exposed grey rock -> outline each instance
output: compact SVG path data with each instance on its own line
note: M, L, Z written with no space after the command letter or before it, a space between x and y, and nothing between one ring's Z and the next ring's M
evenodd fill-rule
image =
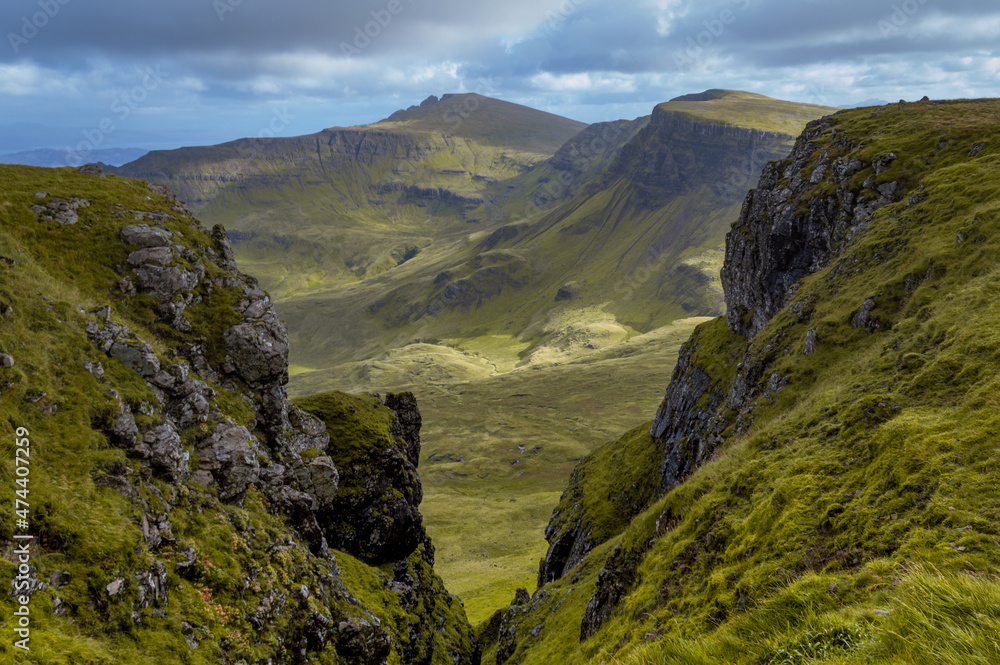
M0 354L0 367L9 369L14 367L15 363L13 356L6 354Z
M226 423L219 423L212 435L197 445L197 466L199 470L210 472L219 486L219 498L225 501L237 500L241 499L248 487L258 480L260 447L256 439L246 428Z
M330 505L338 492L339 474L331 459L326 456L321 456L312 460L306 465L310 475L314 494L321 508Z
M782 307L791 288L804 277L823 268L849 243L866 229L874 212L895 201L901 193L897 182L884 183L874 192L865 192L875 186L875 176L870 176L860 190L851 189L852 175L863 170L857 157L841 157L834 168L823 172L820 182L829 182L836 188L829 196L806 196L818 186L803 174L817 148L811 141L828 130L835 120L826 118L809 124L786 160L769 164L763 171L758 187L747 195L740 216L727 236L726 260L721 274L727 305L727 319L730 329L752 339ZM886 173L897 157L888 152L866 167L878 174ZM845 135L838 134L837 142L852 148ZM787 186L779 184L786 178L792 179Z
M322 421L294 405L288 403L285 413L290 431L285 433L282 448L295 454L300 454L308 450L326 451L330 442L329 436L326 431L326 426Z
M518 628L522 621L529 617L535 609L550 598L552 594L547 590L539 590L529 602L525 602L522 594L517 593L514 600L502 616L498 630L496 660L497 665L505 665L509 663L520 662L510 660L521 646L517 640Z
M229 356L238 374L249 383L276 381L283 385L287 382L288 345L287 334L283 325L275 320L258 320L251 323L242 323L228 329L224 335L229 352Z
M103 365L98 361L85 361L84 366L85 370L92 374L96 378L99 380L103 378L105 373Z
M372 624L361 618L353 618L340 622L337 627L336 653L350 662L367 663L377 664L386 662L391 648L391 642L389 636L380 626Z
M871 316L871 312L876 308L876 303L873 297L867 297L853 317L851 323L854 328L863 328L870 332L879 327L879 321Z
M159 304L156 309L157 314L161 320L165 321L175 329L181 332L191 332L193 328L190 322L184 317L184 313L188 308L196 305L201 302L201 298L191 293L187 293L180 296L175 296L172 300Z
M54 589L58 589L68 584L72 576L69 571L56 570L51 573L49 581L50 586Z
M682 348L663 402L659 408L650 431L652 438L664 442L665 449L661 471L660 491L665 492L680 482L711 455L721 442L721 434L729 424L716 417L716 413L726 396L718 390L712 390L712 378L692 362L697 343L690 339Z
M230 239L221 225L216 225L212 228L211 235L220 254L218 265L235 276L238 272Z
M77 223L79 219L77 211L81 208L89 207L90 203L86 199L76 198L74 197L69 200L59 199L53 199L44 205L36 205L29 208L34 212L42 219L46 220L55 221L63 225L73 225Z
M807 332L804 349L805 355L811 355L815 353L817 341L817 328L812 328Z
M125 226L120 233L120 237L126 244L137 245L143 248L168 247L174 234L165 229L155 228L143 224Z
M82 174L89 175L93 175L102 178L106 178L102 164L98 162L99 163L89 163L79 167L78 171Z
M107 594L112 598L122 592L125 588L125 579L121 577L116 577L106 585Z
M152 348L143 341L136 338L121 338L115 340L107 352L110 356L119 360L145 378L152 378L160 369L160 364Z
M390 429L390 433L401 438L405 443L405 449L408 460L415 467L419 465L420 449L420 438L419 433L422 426L422 417L418 408L416 399L412 392L404 392L396 394L392 393L387 394L383 400L383 404L395 413L396 418Z
M139 431L133 415L129 412L118 415L112 428L112 434L115 441L118 445L129 447L135 446L138 441L138 437Z
M172 523L167 514L162 513L154 514L144 512L142 518L140 527L145 541L150 550L156 550L163 542L174 542L174 537L172 531Z
M134 267L146 264L150 265L165 266L174 260L173 250L169 247L151 247L138 250L129 254L127 258L129 265Z
M144 264L134 269L140 288L160 298L168 298L179 291L195 289L204 275L204 267L198 264L198 272L192 272L180 266L170 266L166 267L150 264Z
M164 475L174 481L183 480L189 472L188 455L182 448L180 437L172 425L168 422L146 433L140 442L135 446L134 450L137 455L149 463L153 470Z
M160 608L168 606L168 581L165 563L155 560L148 570L134 575L138 596L134 606L136 611L148 608L152 606Z
M123 278L122 280L119 280L118 285L119 290L127 295L131 296L135 296L137 292L136 288L134 284L131 279L127 278Z
M971 149L968 155L971 158L976 156L985 149L987 143L983 142L976 145Z
M162 372L173 384L169 390L170 396L165 409L181 428L197 423L205 422L210 412L210 400L215 397L215 391L204 382L194 379L179 381L169 372Z
M642 560L644 552L624 550L622 545L616 546L604 567L599 571L597 583L594 593L587 603L581 623L580 640L581 642L595 635L603 624L611 618L624 597L634 586L638 578L638 566Z
M155 195L165 197L170 201L176 201L176 196L172 190L168 187L161 185L150 183L147 186L148 190Z

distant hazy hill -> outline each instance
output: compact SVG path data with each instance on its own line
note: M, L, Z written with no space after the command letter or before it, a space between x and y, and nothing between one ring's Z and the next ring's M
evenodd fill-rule
M860 108L874 106L883 106L889 104L890 102L886 100L875 98L870 98L863 101L850 104L842 105L845 108Z
M39 149L0 155L0 163L47 167L80 166L85 163L94 162L102 162L109 165L118 166L137 159L146 154L148 150L137 148L123 148L119 149L108 149L94 150L83 156L68 150L44 149Z

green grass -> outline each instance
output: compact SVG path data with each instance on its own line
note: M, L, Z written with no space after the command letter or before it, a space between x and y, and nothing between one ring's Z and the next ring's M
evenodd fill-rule
M580 296L571 309L603 308L623 329L647 332L681 318L722 312L718 276L725 233L764 160L783 156L789 142L783 138L758 142L752 156L737 139L705 136L677 128L668 132L649 126L649 118L585 126L565 119L478 95L460 95L434 105L407 110L388 120L356 128L334 128L313 136L152 153L128 167L125 172L174 186L202 217L235 232L239 265L262 280L291 329L293 364L305 372L373 358L384 351L415 342L448 340L461 349L463 337L513 337L532 345L540 322L563 315L555 296L566 282L580 283ZM726 99L700 103L702 122L715 122L715 113L724 108L729 124L756 126L757 118L780 108L795 131L825 109L732 92ZM409 192L406 188L441 189L466 198L466 202ZM445 114L457 104L471 108L456 129ZM491 239L495 230L514 224L520 232ZM353 158L362 136L368 146Z
M836 112L841 109L826 106L788 102L749 92L726 90L711 90L699 101L678 99L658 105L657 110L663 114L684 117L689 119L783 134L790 137L797 136L806 122Z
M1000 106L995 101L893 106L872 118L870 109L842 113L836 127L870 157L891 150L901 158L881 178L903 182L903 200L878 212L867 232L830 266L803 280L789 305L804 304L801 317L789 307L777 315L746 349L745 363L771 358L763 383L775 372L789 381L778 395L762 394L742 417L753 422L745 432L729 435L717 455L633 522L614 542L642 555L636 584L598 635L581 644L573 631L541 629L550 645L535 639L519 656L523 664L542 663L554 652L567 663L991 663L998 659L996 602L1000 564L1000 500L995 433L1000 430L997 402L1000 370L998 231L1000 227L999 157L988 148L972 159L968 153L975 144L995 142ZM725 393L739 359L722 319L698 328L699 349L694 361ZM526 617L517 630L525 641L535 625L572 625L574 608L542 608ZM867 296L875 296L880 327L873 334L851 327L852 316ZM806 332L817 328L817 352L809 357L802 353ZM589 598L595 587L581 578L574 586ZM830 133L816 139L821 148L829 145ZM909 201L922 185L923 200Z

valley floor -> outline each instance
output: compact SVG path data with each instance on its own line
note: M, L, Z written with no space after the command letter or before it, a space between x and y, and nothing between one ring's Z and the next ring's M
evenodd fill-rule
M690 318L611 345L560 356L561 361L514 368L516 342L497 338L438 344L414 344L387 352L373 361L318 371L293 366L290 392L298 396L333 388L355 392L412 390L416 394L424 420L420 466L425 498L420 508L437 550L436 568L450 591L463 599L470 620L474 625L509 603L517 587L534 589L539 562L548 547L542 535L573 467L592 450L648 419L660 402L681 345L704 318Z

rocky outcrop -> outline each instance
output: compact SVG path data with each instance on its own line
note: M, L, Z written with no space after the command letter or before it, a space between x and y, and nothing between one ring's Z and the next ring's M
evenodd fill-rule
M90 207L90 202L86 199L74 197L68 200L57 198L53 198L43 205L33 205L30 209L38 215L40 220L55 221L62 225L67 226L75 225L79 220L78 209ZM48 195L44 192L39 192L35 196L40 199L45 199Z
M757 188L747 195L740 216L727 236L726 260L721 274L727 306L726 322L730 337L715 323L699 329L683 348L650 434L665 444L660 491L667 491L712 456L724 440L724 433L732 426L737 434L750 426L754 403L762 397L770 400L787 385L785 379L769 371L779 352L777 338L748 352L746 340L753 340L781 309L802 278L830 264L846 246L866 230L875 211L902 198L906 182L891 175L897 156L889 152L866 162L859 156L861 148L835 129L835 116L809 123L788 158L766 165ZM868 298L859 307L851 323L870 332L878 327L874 299ZM706 368L719 363L697 361L700 352L707 360L723 358L736 368L732 376L711 376ZM807 335L805 353L814 353L818 342L815 329ZM807 315L801 306L797 316Z
M638 580L638 567L646 550L626 550L619 544L613 551L603 568L599 571L596 589L586 606L581 623L580 638L581 642L595 635L603 624L612 617L618 606L627 593L632 590Z
M423 495L417 468L419 458L421 417L412 393L389 394L383 398L375 396L350 396L339 393L325 393L302 399L299 405L326 423L326 431L334 441L366 427L370 445L339 448L331 446L330 457L316 457L297 472L293 464L285 474L301 479L295 487L302 488L322 481L324 470L337 465L339 490L319 505L316 514L318 522L331 547L346 551L366 562L376 565L407 558L426 537L419 508Z
M545 531L545 536L550 545L539 566L538 587L562 577L581 562L594 548L620 533L634 517L642 512L656 496L659 488L662 446L648 435L648 426L641 426L596 450L575 468Z
M666 395L658 410L649 434L655 439L663 442L665 449L660 471L660 492L666 491L677 484L708 457L721 444L721 433L729 423L718 417L717 412L724 399L724 395L716 381L703 370L694 364L694 355L698 342L690 339L681 349Z
M727 318L731 330L752 339L785 304L787 295L802 278L825 267L849 243L866 230L873 212L900 199L902 182L884 176L898 157L890 152L867 162L857 156L856 147L843 132L835 136L827 148L821 148L814 140L832 131L835 119L827 118L809 124L787 159L766 166L757 188L748 194L741 213L727 237L726 259L721 275L727 303ZM867 179L857 176L868 172Z
M46 590L53 616L80 626L82 639L63 644L69 661L111 658L120 636L140 628L157 646L157 654L137 642L136 657L212 662L353 663L478 664L478 648L460 602L448 593L433 569L434 553L417 508L423 493L415 470L420 454L421 415L412 393L366 398L379 419L374 431L365 417L354 417L332 442L325 423L287 400L287 331L257 282L237 271L228 237L220 226L208 232L163 188L63 171L51 179L64 192L79 185L94 202L74 225L41 219L42 235L27 208L37 199L51 202L39 214L62 210L59 199L11 190L23 203L15 213L32 223L3 225L27 260L0 258L5 281L0 352L0 389L20 426L65 435L29 437L45 444L55 466L39 467L39 481L88 486L86 501L53 497L64 519L32 518L31 525L46 555L27 571L28 594ZM328 541L354 541L358 551L386 566L378 569L332 549ZM51 551L73 572L46 571ZM38 275L60 288L36 296ZM47 622L37 627L39 642L59 631ZM25 344L33 330L44 331L45 344ZM15 181L34 177L5 166ZM86 270L89 279L70 285L78 270ZM41 382L29 381L23 368L33 367ZM53 249L78 251L71 262ZM25 264L38 274L21 283ZM89 310L78 302L109 303ZM343 472L345 458L359 462ZM167 611L186 620L168 622Z

